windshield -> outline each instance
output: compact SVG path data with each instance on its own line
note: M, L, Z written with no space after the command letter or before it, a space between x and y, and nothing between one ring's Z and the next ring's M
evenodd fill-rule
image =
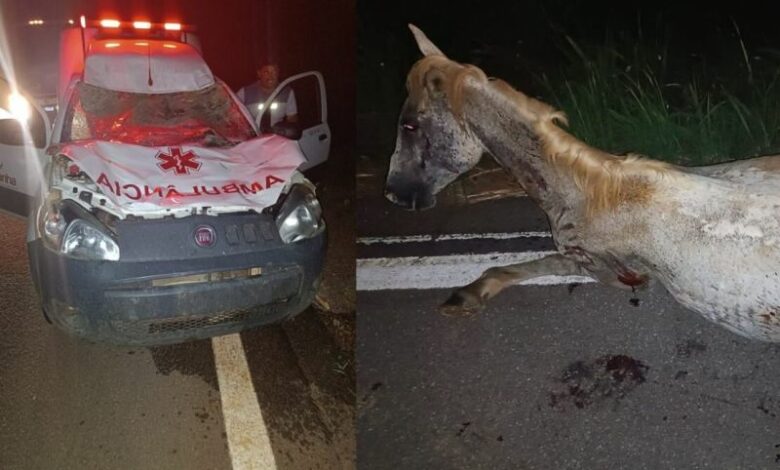
M255 136L253 128L223 85L219 83L199 91L162 94L144 94L114 91L79 82L76 86L64 123L61 142L95 139L147 146L163 146L189 144L213 147L229 147Z

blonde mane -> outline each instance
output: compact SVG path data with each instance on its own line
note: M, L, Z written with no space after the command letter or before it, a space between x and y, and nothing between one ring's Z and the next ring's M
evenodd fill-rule
M589 146L558 126L557 122L568 124L565 114L549 105L526 95L501 80L488 80L483 71L476 66L460 64L439 55L429 55L417 62L407 77L407 88L412 103L423 109L427 106L431 86L444 92L454 115L462 123L465 95L469 89L465 86L467 79L473 79L479 84L491 86L512 102L522 117L536 133L542 144L542 153L557 169L571 173L575 183L585 196L588 216L603 210L615 207L624 202L641 202L647 200L651 194L653 181L671 173L672 165L658 161L645 159L635 155L617 156Z

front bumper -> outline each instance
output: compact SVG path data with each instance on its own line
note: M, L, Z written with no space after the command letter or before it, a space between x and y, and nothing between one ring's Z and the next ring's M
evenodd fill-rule
M280 240L272 216L263 214L196 216L179 219L120 221L117 230L121 256L119 261L98 261L74 259L49 249L40 239L30 242L28 249L33 276L46 314L52 322L72 334L93 340L132 345L145 345L174 343L235 332L251 327L275 322L300 312L312 303L318 284L326 247L324 231L313 238L286 245ZM217 243L207 249L194 244L193 232L199 225L211 225L217 233ZM253 275L235 275L248 272Z

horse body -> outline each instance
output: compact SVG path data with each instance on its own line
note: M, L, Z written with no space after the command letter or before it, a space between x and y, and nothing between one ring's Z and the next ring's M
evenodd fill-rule
M754 185L766 186L766 189L774 188L775 191L780 190L780 156L766 156L701 167L694 167L684 168L687 172L729 181Z
M584 250L602 262L615 277L611 284L632 287L640 280L658 280L683 305L743 336L771 341L780 341L780 196L778 192L766 193L742 184L682 172L657 182L653 198L642 204L627 204L586 224L581 241ZM610 274L594 275L602 280Z
M610 285L630 289L641 288L653 280L659 281L683 305L743 336L768 341L780 340L780 157L767 157L707 167L684 168L632 156L620 158L587 146L556 125L566 118L547 105L526 96L498 80L488 80L479 69L450 61L418 30L412 28L425 57L411 70L407 84L410 94L402 112L398 138L388 177L387 192L389 199L414 210L434 204L437 191L476 164L483 152L489 152L501 165L509 169L547 214L558 253L535 261L488 269L480 278L453 293L441 309L446 314L474 313L505 287L516 282L542 275L587 275Z

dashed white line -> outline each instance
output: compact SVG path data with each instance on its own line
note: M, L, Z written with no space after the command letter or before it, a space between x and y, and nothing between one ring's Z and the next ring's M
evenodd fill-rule
M257 470L276 469L276 464L268 433L257 398L239 333L211 338L218 380L225 426L233 470Z
M358 244L366 245L381 244L393 244L448 241L484 239L498 240L524 238L550 238L552 233L544 231L530 231L528 232L473 233L448 234L436 235L427 234L417 235L378 237L362 237L358 238Z
M536 251L530 252L475 254L464 254L422 257L370 258L357 260L357 290L361 291L450 288L463 286L477 279L483 271L491 267L525 262L541 258L547 255L557 253L552 251ZM592 278L580 276L543 276L520 283L520 285L546 285L595 282Z

